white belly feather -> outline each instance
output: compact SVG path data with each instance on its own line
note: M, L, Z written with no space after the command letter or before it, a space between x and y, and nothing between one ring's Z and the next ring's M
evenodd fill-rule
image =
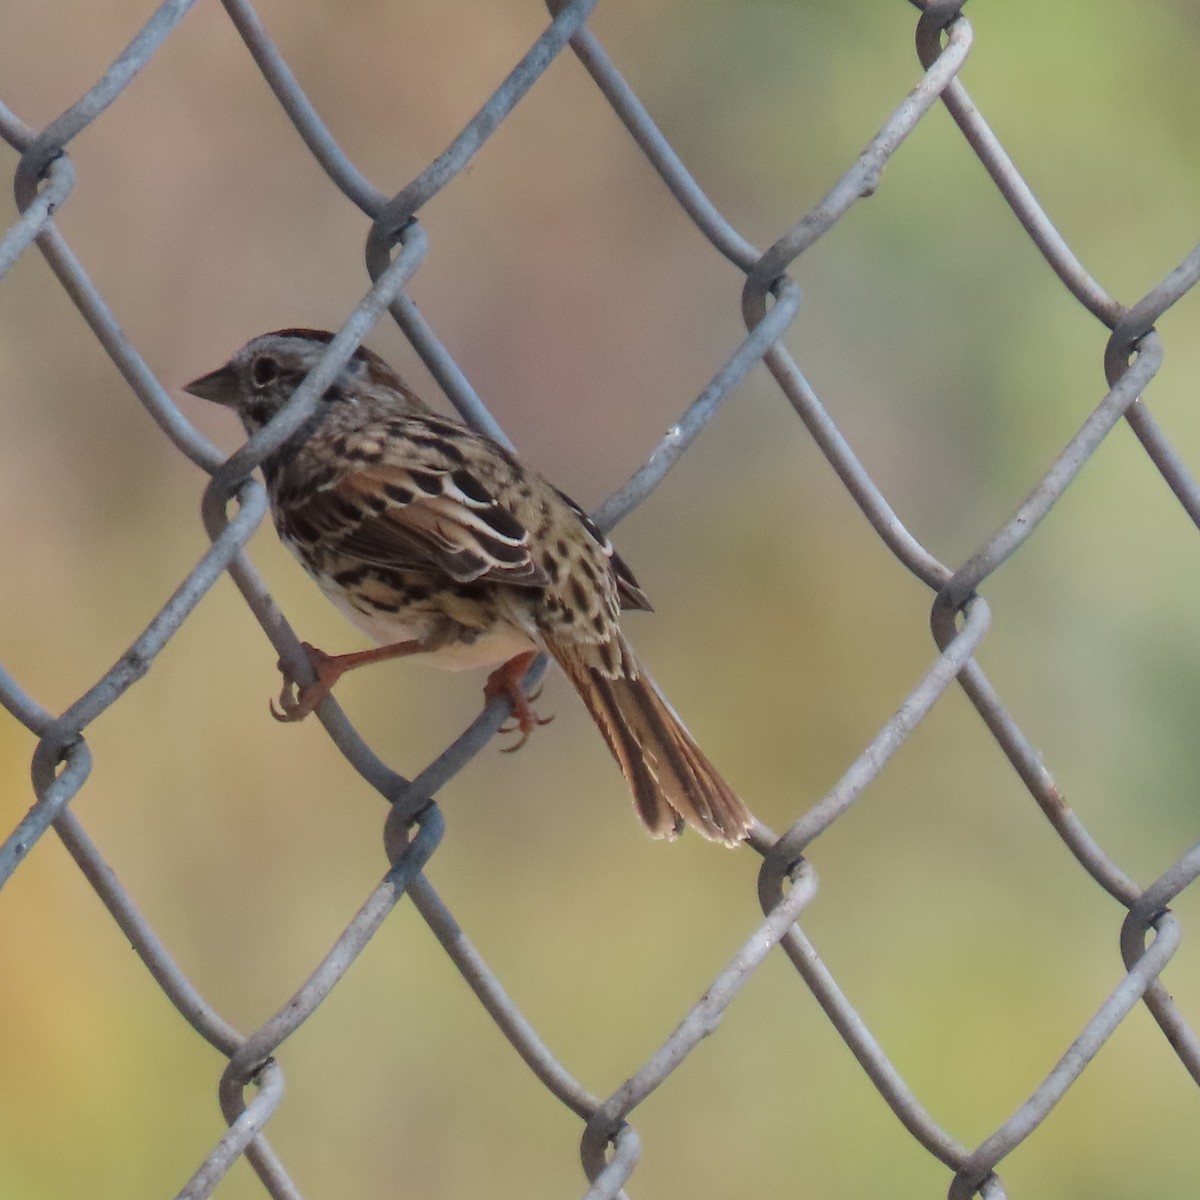
M499 664L533 648L539 648L531 636L509 622L498 622L493 631L480 635L474 642L452 644L431 652L415 656L413 660L453 671L473 669ZM353 625L378 644L387 645L416 638L424 631L416 626L407 625L388 615L369 616L356 609L344 595L326 590L326 595Z

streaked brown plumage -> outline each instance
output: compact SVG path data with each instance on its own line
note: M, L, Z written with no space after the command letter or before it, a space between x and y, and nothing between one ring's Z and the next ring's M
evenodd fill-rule
M523 736L539 721L518 685L538 649L555 658L586 704L631 787L638 814L653 836L675 837L685 821L709 838L732 846L743 840L753 818L720 776L639 664L617 625L621 609L651 608L633 575L579 506L499 445L454 420L432 413L376 354L359 348L304 427L262 463L277 533L327 595L380 648L334 658L313 650L319 683L295 696L290 681L284 686L282 719L298 719L314 709L344 669L417 652L450 669L503 663L489 679L486 695L507 694ZM327 348L332 334L309 330L283 330L253 339L223 367L190 383L185 391L234 408L251 434L280 410Z

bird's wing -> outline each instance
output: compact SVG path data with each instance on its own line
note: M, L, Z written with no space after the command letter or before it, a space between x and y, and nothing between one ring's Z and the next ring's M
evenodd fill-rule
M288 520L294 534L303 538L315 533L338 554L370 565L442 570L457 582L493 581L540 588L550 583L545 570L532 558L530 532L467 465L437 464L403 465L385 460L359 463L339 472L302 502L291 506Z
M607 536L594 524L587 512L568 495L555 487L557 495L574 514L609 560L616 586L621 608L648 611L653 611L652 606L630 569L616 552Z

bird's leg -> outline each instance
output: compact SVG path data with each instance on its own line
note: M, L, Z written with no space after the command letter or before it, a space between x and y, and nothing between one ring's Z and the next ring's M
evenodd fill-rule
M277 667L283 673L283 686L278 699L278 707L273 700L269 706L272 714L280 722L293 722L301 720L315 709L326 697L343 674L352 669L378 662L429 651L430 646L417 640L408 640L363 651L339 655L330 655L306 642L302 644L317 677L315 682L303 685L297 684L281 659Z
M542 718L534 710L532 702L540 692L531 697L527 697L521 686L524 677L539 651L531 650L517 655L503 664L490 674L484 688L485 702L504 696L512 707L512 722L502 726L499 733L519 732L521 736L513 745L503 748L503 752L514 752L524 745L533 729L540 725L550 724L554 716Z

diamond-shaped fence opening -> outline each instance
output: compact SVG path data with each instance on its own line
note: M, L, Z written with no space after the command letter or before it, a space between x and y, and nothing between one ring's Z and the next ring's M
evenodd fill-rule
M1192 716L1198 683L1192 422L1165 349L1186 365L1195 343L1169 313L1200 278L1200 250L1182 256L1175 189L1194 173L1196 23L1168 9L1067 5L962 15L959 4L839 6L480 4L278 8L171 0L149 14L31 5L8 15L0 134L11 149L16 207L0 244L7 583L0 680L10 832L0 852L5 970L3 1195L554 1195L794 1193L1189 1195L1196 1167L1187 1148L1200 1046L1185 1017L1189 988L1176 914L1196 873ZM642 843L596 739L565 719L510 764L489 743L507 714L498 700L464 722L465 693L407 666L378 674L299 729L277 730L264 713L275 658L304 670L296 629L340 635L266 537L246 551L267 510L255 467L288 433L278 422L230 455L232 430L179 398L177 387L255 333L324 318L339 331L297 403L317 394L367 335L399 329L393 358L480 430L514 440L561 484L607 493L592 515L607 530L640 507L627 539L664 583L658 623L626 626L761 821L742 850ZM1023 151L1052 198L1090 171L1065 238L1020 171ZM376 883L361 836L377 828L372 793L386 800L386 871ZM1007 150L964 87L974 69L1014 136ZM1093 256L1134 282L1117 301L1083 264ZM31 758L34 803L22 817L18 766Z

